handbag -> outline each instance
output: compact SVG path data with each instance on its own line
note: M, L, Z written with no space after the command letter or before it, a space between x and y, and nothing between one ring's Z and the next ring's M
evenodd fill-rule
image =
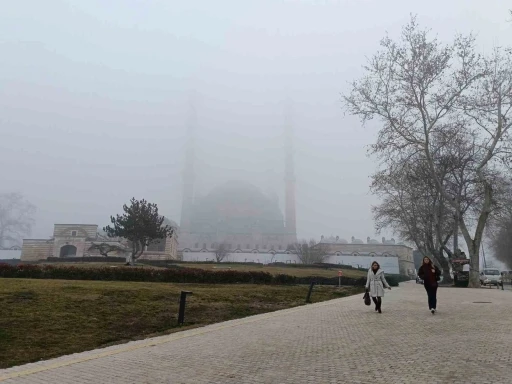
M363 297L364 303L366 306L370 306L371 304L371 300L370 295L368 291L366 291Z

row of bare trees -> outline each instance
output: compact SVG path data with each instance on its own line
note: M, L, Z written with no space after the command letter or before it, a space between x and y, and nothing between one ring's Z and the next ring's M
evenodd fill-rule
M378 229L390 227L415 245L423 252L431 254L443 265L450 254L447 245L455 228L459 228L469 252L471 264L469 287L479 287L479 254L484 232L490 221L504 209L505 197L510 190L512 142L510 133L512 124L512 63L510 50L496 48L487 56L477 52L474 36L456 36L451 43L446 44L431 36L431 32L418 26L416 18L412 17L397 41L388 36L381 40L381 48L364 67L364 76L351 84L351 90L343 99L348 112L359 117L363 123L376 119L380 125L377 139L369 152L380 161L380 168L373 177L372 189L382 198L383 203L374 210Z
M291 244L287 248L288 251L296 255L299 260L302 264L312 264L324 262L327 254L324 245L315 241L314 238L310 240L301 240ZM228 244L224 241L216 245L214 251L216 262L222 262L229 254ZM273 262L276 254L272 254L271 262Z

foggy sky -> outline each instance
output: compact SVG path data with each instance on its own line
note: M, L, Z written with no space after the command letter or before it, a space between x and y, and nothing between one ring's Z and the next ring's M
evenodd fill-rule
M403 0L288 1L280 0L183 1L157 0L2 0L0 16L0 146L1 192L20 191L39 208L32 238L49 238L54 223L94 223L102 226L133 196L157 203L162 214L179 222L181 206L181 180L190 96L195 92L197 115L198 193L205 194L218 183L231 179L249 180L266 192L275 190L283 206L283 147L284 101L293 100L297 189L297 225L300 238L338 235L344 238L375 236L370 208L378 201L369 193L369 177L375 168L375 161L366 157L366 146L374 141L377 124L362 128L357 119L343 114L339 94L348 91L347 83L361 75L365 57L373 55L386 31L395 37L413 12L422 25L432 28L444 41L457 33L477 32L482 53L498 45L512 45L512 28L506 0L407 1Z

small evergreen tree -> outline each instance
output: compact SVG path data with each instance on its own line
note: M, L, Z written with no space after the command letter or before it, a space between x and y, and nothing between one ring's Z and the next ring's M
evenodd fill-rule
M153 242L173 235L174 229L171 227L163 224L165 218L159 215L157 205L150 203L143 199L139 201L132 197L129 205L123 205L124 214L111 217L112 226L107 226L103 229L109 237L121 237L129 240L132 248L131 255L129 263L132 264L142 255L146 248Z

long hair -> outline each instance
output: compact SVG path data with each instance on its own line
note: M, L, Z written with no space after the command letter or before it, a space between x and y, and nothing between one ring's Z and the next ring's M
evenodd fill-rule
M381 269L380 268L380 264L376 261L373 261L371 265L371 268L370 268L373 272L373 265L376 264L377 266L377 270Z
M425 256L424 256L422 260L422 265L425 265L434 266L433 262L432 261L429 257ZM426 262L423 260L428 259L428 263L424 263Z

